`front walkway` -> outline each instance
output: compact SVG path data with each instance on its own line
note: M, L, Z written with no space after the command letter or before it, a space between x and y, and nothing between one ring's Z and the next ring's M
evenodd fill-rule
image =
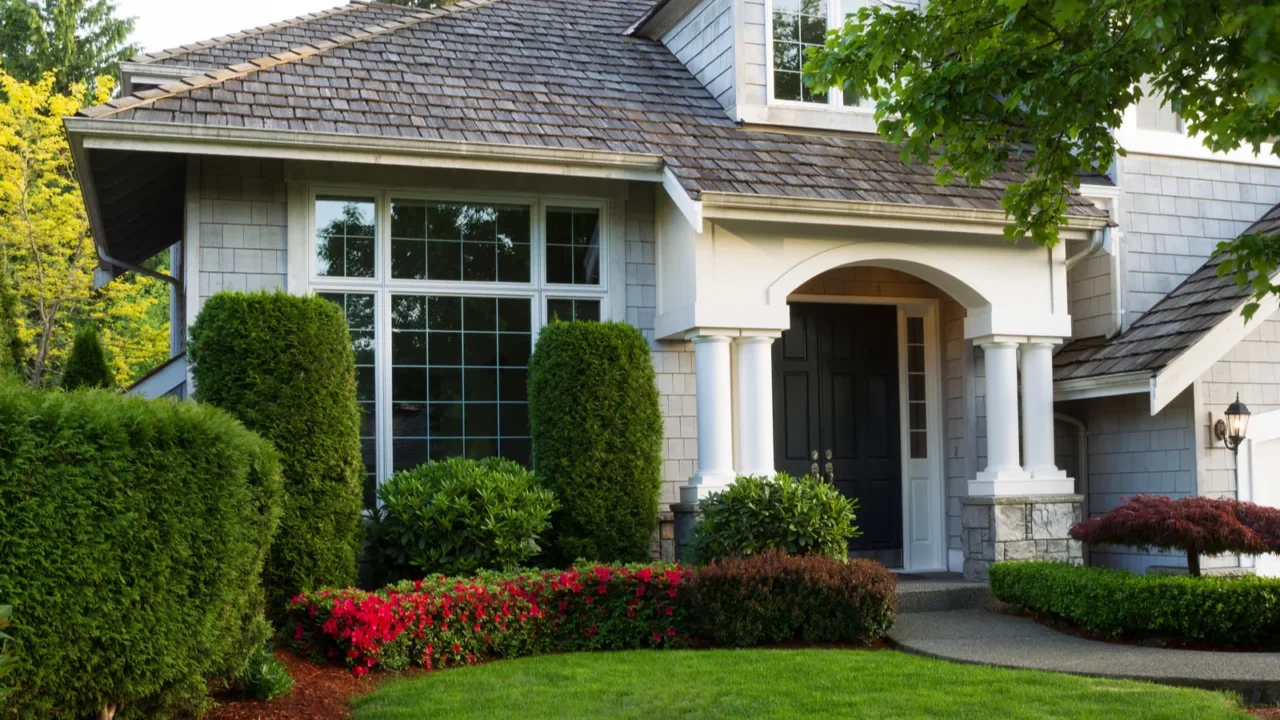
M1079 675L1141 680L1164 684L1236 691L1250 704L1280 702L1280 653L1215 652L1154 648L1093 641L1063 634L1029 619L983 609L965 609L901 614L889 639L902 650L916 654L964 663L1054 671Z

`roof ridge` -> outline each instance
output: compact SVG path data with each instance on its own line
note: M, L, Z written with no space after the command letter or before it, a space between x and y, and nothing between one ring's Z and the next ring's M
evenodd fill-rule
M132 62L146 63L169 59L275 31L287 29L311 22L336 16L373 3L362 0L350 0L347 4L298 16L293 18L251 28L184 45L149 53L143 52L129 59Z
M390 33L430 20L493 4L500 0L460 0L446 6L406 13L396 20L371 25L358 30L338 34L317 43L300 45L287 50L184 78L180 81L162 85L110 100L104 104L80 110L77 114L84 117L99 118L152 103L196 89L240 78L285 64L308 58L326 51Z

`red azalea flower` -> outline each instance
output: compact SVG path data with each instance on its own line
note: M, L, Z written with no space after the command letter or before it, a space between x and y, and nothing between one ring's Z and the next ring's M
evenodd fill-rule
M457 655L461 653L461 647L459 643L454 643L452 647L454 654Z
M353 674L358 677L364 676L368 672L367 668L363 666L357 665L352 670Z

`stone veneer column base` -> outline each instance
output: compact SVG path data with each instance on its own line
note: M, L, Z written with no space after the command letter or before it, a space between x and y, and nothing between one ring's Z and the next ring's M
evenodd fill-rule
M1083 564L1083 544L1069 538L1069 529L1083 518L1083 495L974 496L961 498L964 554L964 577L969 580L987 581L989 567L996 562L1007 560L1056 560L1078 565Z

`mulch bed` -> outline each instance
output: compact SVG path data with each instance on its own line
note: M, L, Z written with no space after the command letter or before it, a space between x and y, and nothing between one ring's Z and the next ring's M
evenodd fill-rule
M413 674L413 670L403 673L374 673L358 679L344 667L312 663L289 651L277 649L276 655L287 668L295 683L290 695L269 702L245 700L215 696L216 707L204 717L208 720L336 720L350 716L350 699L374 691L383 682Z

